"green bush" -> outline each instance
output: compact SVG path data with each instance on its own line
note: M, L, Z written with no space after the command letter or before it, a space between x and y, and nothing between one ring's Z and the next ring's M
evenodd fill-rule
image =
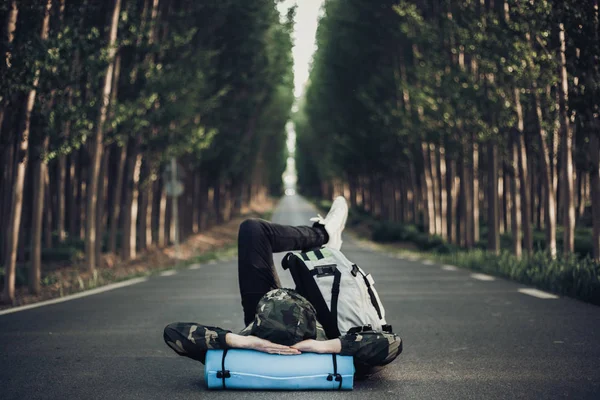
M506 250L499 255L479 250L462 251L438 257L442 261L470 269L508 278L526 284L600 305L600 265L594 262L589 258L580 259L573 255L566 257L559 256L553 260L546 251L538 251L530 256L519 259Z
M379 242L410 242L416 245L419 250L433 253L440 261L466 268L508 278L526 284L600 305L600 265L593 262L590 257L593 251L592 236L589 228L576 229L575 244L575 254L565 257L561 255L553 259L546 251L545 233L541 231L533 231L534 254L517 259L510 251L513 246L513 236L511 232L500 234L500 243L502 250L499 255L487 251L487 227L481 226L481 240L476 243L475 249L469 251L447 242L439 236L429 236L422 228L415 225L381 221L369 216L364 210L352 210L350 218L358 220L372 229L372 240ZM562 227L557 230L557 247L560 253L562 246Z

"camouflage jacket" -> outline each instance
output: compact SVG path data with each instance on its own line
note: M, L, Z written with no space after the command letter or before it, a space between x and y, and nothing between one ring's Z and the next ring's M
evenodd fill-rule
M353 356L357 368L361 366L367 367L380 366L390 363L402 352L402 341L400 337L393 333L369 331L347 334L340 337L342 346L340 354ZM226 334L232 332L217 327L205 326L196 323L179 322L168 325L164 330L164 340L177 354L197 360L204 363L207 351L211 349L224 349L228 348L225 338ZM322 327L318 323L317 330L317 340L327 340ZM249 335L252 328L251 323L238 334L243 335Z

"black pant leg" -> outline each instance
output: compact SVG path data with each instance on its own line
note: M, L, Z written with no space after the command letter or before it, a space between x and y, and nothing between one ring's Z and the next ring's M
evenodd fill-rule
M278 252L298 250L306 250L323 245L326 239L323 229L306 226L300 226L296 227L271 223L267 221L256 219L250 219L243 222L240 226L238 240L238 277L245 323L248 324L253 321L257 304L264 294L281 286L273 261L273 253Z

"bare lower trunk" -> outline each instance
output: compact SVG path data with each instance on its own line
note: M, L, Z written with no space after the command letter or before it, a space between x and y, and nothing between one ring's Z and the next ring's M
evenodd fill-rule
M578 193L577 214L577 218L581 218L584 215L586 203L588 198L588 182L589 176L582 171L578 171L577 175L578 179Z
M165 247L167 243L166 242L166 223L167 201L167 196L165 188L164 181L160 184L160 191L159 212L157 232L158 232L157 238L158 246L161 247Z
M430 159L428 145L427 143L423 142L422 145L422 152L424 171L425 199L426 197L426 212L427 230L428 234L432 235L436 234L435 211L434 203L435 199L434 198Z
M479 145L476 141L475 137L473 135L473 156L471 168L472 186L472 211L471 222L472 226L471 247L473 247L480 239L479 219L480 219L479 197L480 193L479 186Z
M199 231L199 215L198 217L200 211L198 206L199 202L198 203L200 188L200 176L195 174L193 175L192 182L192 192L191 199L192 197L191 203L192 201L191 207L192 207L191 211L191 215L192 233L196 235Z
M522 218L521 213L523 209L521 199L521 187L522 179L519 173L520 171L518 167L519 163L519 144L514 139L516 138L511 138L511 169L512 173L511 186L511 195L513 202L511 217L511 228L513 239L513 253L519 259L522 255L522 237L521 226Z
M44 214L44 240L43 242L46 248L50 248L53 247L52 229L53 225L53 220L52 199L50 195L52 192L50 184L50 179L47 167L44 180L45 190L46 195L44 196L46 200L45 205L46 212L42 214Z
M69 161L69 194L67 210L68 212L68 232L70 237L76 237L77 233L76 231L77 213L77 201L79 189L79 183L77 177L77 172L80 156L79 151L74 151L70 154Z
M139 193L139 210L138 214L139 226L139 249L143 250L147 248L147 238L146 234L147 228L147 220L146 216L148 205L148 188L151 187L151 169L148 164L148 160L144 159L141 169L141 173Z
M45 179L47 171L47 165L43 159L49 143L49 139L47 135L46 137L42 139L42 143L33 163L33 192L31 238L31 254L29 274L29 291L33 294L38 294L40 290L41 270L42 231L45 188Z
M469 239L470 235L469 233L470 227L468 216L471 209L471 202L472 198L469 194L469 188L470 186L467 181L468 172L465 158L463 156L460 160L459 172L460 176L459 215L459 244L464 247L470 247Z
M216 219L216 223L219 224L223 222L222 201L221 179L217 179L214 184L213 189L214 189L213 196L213 205L215 212Z
M532 200L529 178L527 149L526 148L524 136L524 122L519 89L514 88L515 102L518 117L517 124L517 137L516 141L518 149L518 170L520 182L522 224L524 247L528 254L533 254L532 211Z
M124 175L125 164L127 153L127 145L123 145L123 147L119 148L118 162L116 172L117 175L115 185L113 189L112 205L109 220L110 229L108 247L108 252L114 254L117 252L117 232L119 223L119 219L121 211L122 195L122 191Z
M59 242L63 242L66 236L65 227L66 212L65 208L66 200L66 156L61 154L58 158L57 187L56 186L57 203L56 226Z
M571 254L574 250L575 222L575 207L574 200L575 198L573 176L573 132L570 125L568 113L568 84L566 58L565 51L566 51L565 28L563 23L559 23L559 38L560 46L559 57L560 61L559 70L560 81L558 85L559 112L560 128L562 139L562 174L563 222L564 235L563 240L563 250L565 254Z
M446 222L447 228L447 234L449 242L455 244L457 243L456 236L456 219L457 215L455 206L457 194L455 190L455 186L456 162L453 160L446 154L446 159L447 173L446 177L447 205L446 204L447 214Z
M142 214L145 221L145 229L141 231L141 235L145 236L145 247L147 248L153 245L152 228L152 217L153 213L154 193L154 188L155 180L153 179L151 173L150 180L146 184L144 191L145 191L145 213Z
M349 195L350 207L352 208L356 208L357 204L357 192L356 177L354 176L348 176L349 185L349 189L350 197Z
M97 239L95 249L95 257L97 261L101 259L106 222L106 200L108 185L108 173L109 149L107 149L103 155L99 178L99 185L97 206L96 225Z
M495 143L490 142L488 145L488 198L488 250L498 255L500 248L499 234L498 195L498 151Z
M4 221L9 221L12 195L12 188L15 175L14 172L15 143L9 142L4 149L0 149L1 153L0 163L2 163L2 191L0 199L0 218ZM7 230L0 229L0 263L4 266L5 250L4 244L6 241L6 237L10 234Z
M546 241L547 249L551 257L555 258L557 254L556 241L556 206L555 193L553 189L553 184L551 168L550 150L547 144L547 134L542 125L542 114L539 96L534 84L533 94L534 102L534 108L536 113L538 125L537 130L538 135L542 152L541 156L542 166L542 173L544 180L547 224L546 225Z
M501 229L501 233L512 231L511 220L513 200L513 196L511 196L510 182L511 178L503 167L503 173L500 175L502 179L499 183L498 190L502 193L501 198L501 205L502 203L501 211L502 215L501 220L503 223L503 229ZM517 166L518 169L518 163Z
M123 222L124 226L122 242L122 259L127 260L136 258L137 230L138 203L139 197L139 184L142 156L139 152L136 145L129 158L127 170L128 172L128 182L126 190L126 197Z
M593 257L596 262L600 263L600 132L597 127L590 135L590 142L589 151L591 164L590 179L590 187L592 206L592 210L593 232L592 236L593 248Z
M431 174L432 187L433 201L434 212L435 232L436 235L440 235L442 230L442 223L440 205L441 204L440 197L440 186L438 176L437 157L436 146L432 143L429 147L429 163Z

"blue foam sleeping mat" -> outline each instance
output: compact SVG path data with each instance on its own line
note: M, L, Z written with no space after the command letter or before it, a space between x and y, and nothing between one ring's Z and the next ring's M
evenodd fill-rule
M252 350L236 349L226 350L208 350L205 365L205 380L209 389L257 389L264 390L268 389L283 390L353 390L354 369L352 356L342 356L334 354L324 354L306 353L290 356L269 354Z

